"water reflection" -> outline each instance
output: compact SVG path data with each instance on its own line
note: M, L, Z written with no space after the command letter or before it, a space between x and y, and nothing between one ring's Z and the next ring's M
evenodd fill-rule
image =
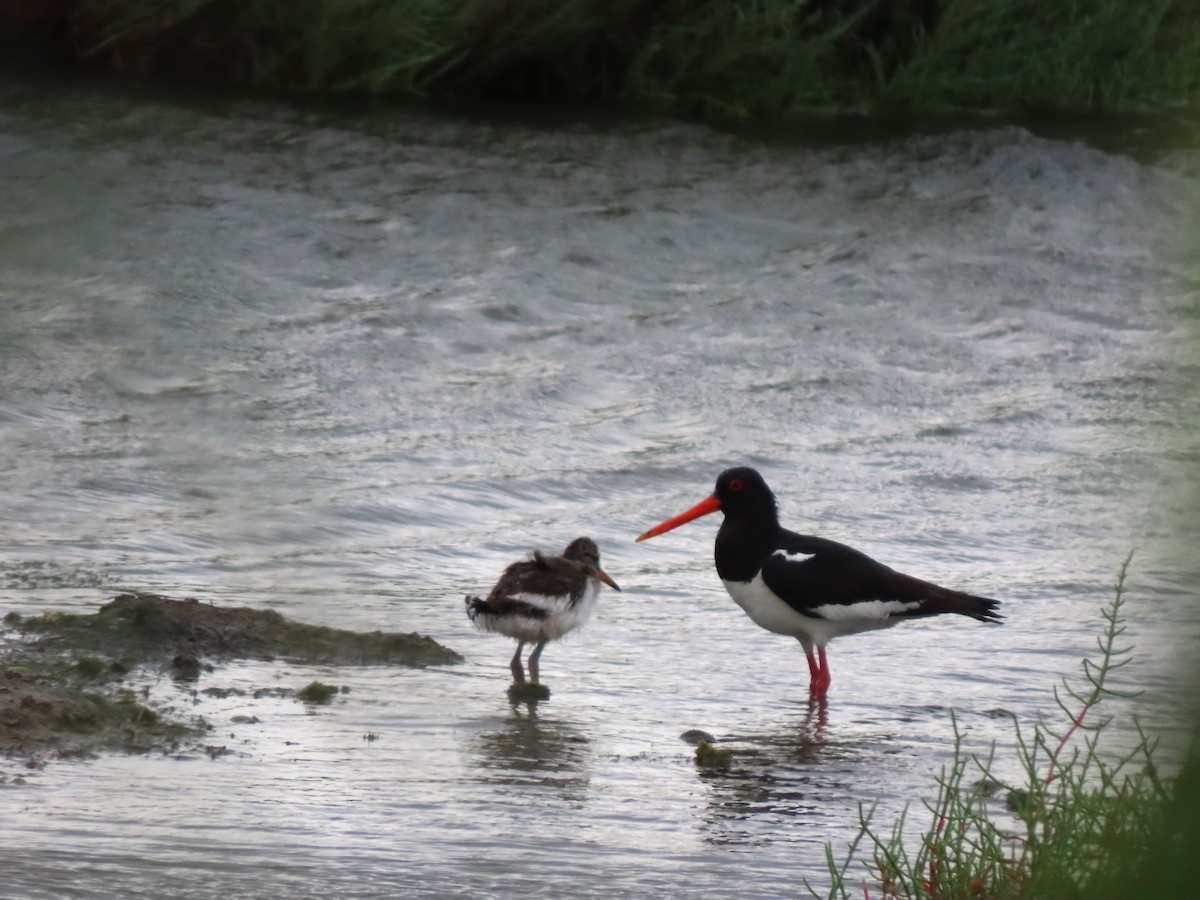
M484 780L492 784L535 785L556 788L576 799L582 799L589 782L586 765L590 752L588 739L571 723L542 715L537 700L511 701L511 709L501 728L477 735L473 749L479 760Z
M793 717L782 723L774 731L728 736L722 740L730 742L745 742L751 745L748 751L751 755L758 755L768 748L775 756L797 763L810 763L819 761L824 754L838 752L826 735L829 722L829 708L827 700L814 700L808 702L803 714L797 718Z
M828 734L828 705L814 700L799 719L791 719L767 731L733 735L720 739L720 746L733 754L728 769L699 771L710 792L704 820L705 841L715 844L756 844L780 841L824 841L825 816L834 798L840 801L832 805L841 808L853 785L852 767L861 750L858 741L840 740Z

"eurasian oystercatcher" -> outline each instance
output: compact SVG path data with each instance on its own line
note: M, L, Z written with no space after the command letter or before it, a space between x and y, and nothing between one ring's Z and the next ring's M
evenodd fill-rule
M721 472L713 494L688 510L657 525L637 538L638 542L661 534L699 517L721 509L725 517L715 540L716 571L730 595L757 625L769 631L797 638L804 650L810 671L810 697L824 700L831 681L825 646L833 637L892 626L906 619L956 612L984 622L999 623L998 601L948 589L898 572L849 547L835 541L794 533L779 526L776 497L757 470L742 466Z
M515 682L522 683L526 680L521 663L521 652L527 642L537 645L527 659L531 682L537 685L539 678L538 662L545 645L584 624L595 608L602 582L619 591L618 585L599 567L599 548L591 538L579 536L568 545L561 556L547 556L534 549L529 558L508 565L486 599L468 595L465 599L467 615L481 631L502 633L519 641L510 665Z

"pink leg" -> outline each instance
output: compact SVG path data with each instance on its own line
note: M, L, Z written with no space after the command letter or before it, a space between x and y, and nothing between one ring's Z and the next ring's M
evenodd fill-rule
M816 688L815 693L817 697L824 699L831 683L831 675L824 646L818 649L819 662L818 666L819 670L819 677L815 683Z
M807 661L810 672L810 685L815 683L819 680L821 673L820 667L811 649L806 648L805 651Z
M810 674L809 694L811 699L816 696L817 687L821 677L821 671L820 666L814 654L811 641L798 638L804 651Z

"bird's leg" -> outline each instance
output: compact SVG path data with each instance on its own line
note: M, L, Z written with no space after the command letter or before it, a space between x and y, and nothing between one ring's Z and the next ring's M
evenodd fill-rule
M813 651L813 646L810 640L803 638L798 638L803 648L810 673L810 695L815 695L821 675L821 670Z
M818 649L820 676L817 686L817 696L821 698L825 697L832 680L824 646Z
M806 657L810 672L810 683L818 683L822 675L820 666L811 649L806 649Z
M539 684L539 672L538 667L540 655L548 642L543 640L538 642L535 648L529 657L528 664L531 680L533 684Z
M525 682L525 676L521 661L521 653L525 643L523 640L519 640L515 654L511 661L510 666L513 676L515 682L520 683Z

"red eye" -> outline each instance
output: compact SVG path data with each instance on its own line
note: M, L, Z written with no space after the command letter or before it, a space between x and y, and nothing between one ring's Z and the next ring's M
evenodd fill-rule
M728 485L729 490L736 492L743 490L743 482L739 479L733 479Z

